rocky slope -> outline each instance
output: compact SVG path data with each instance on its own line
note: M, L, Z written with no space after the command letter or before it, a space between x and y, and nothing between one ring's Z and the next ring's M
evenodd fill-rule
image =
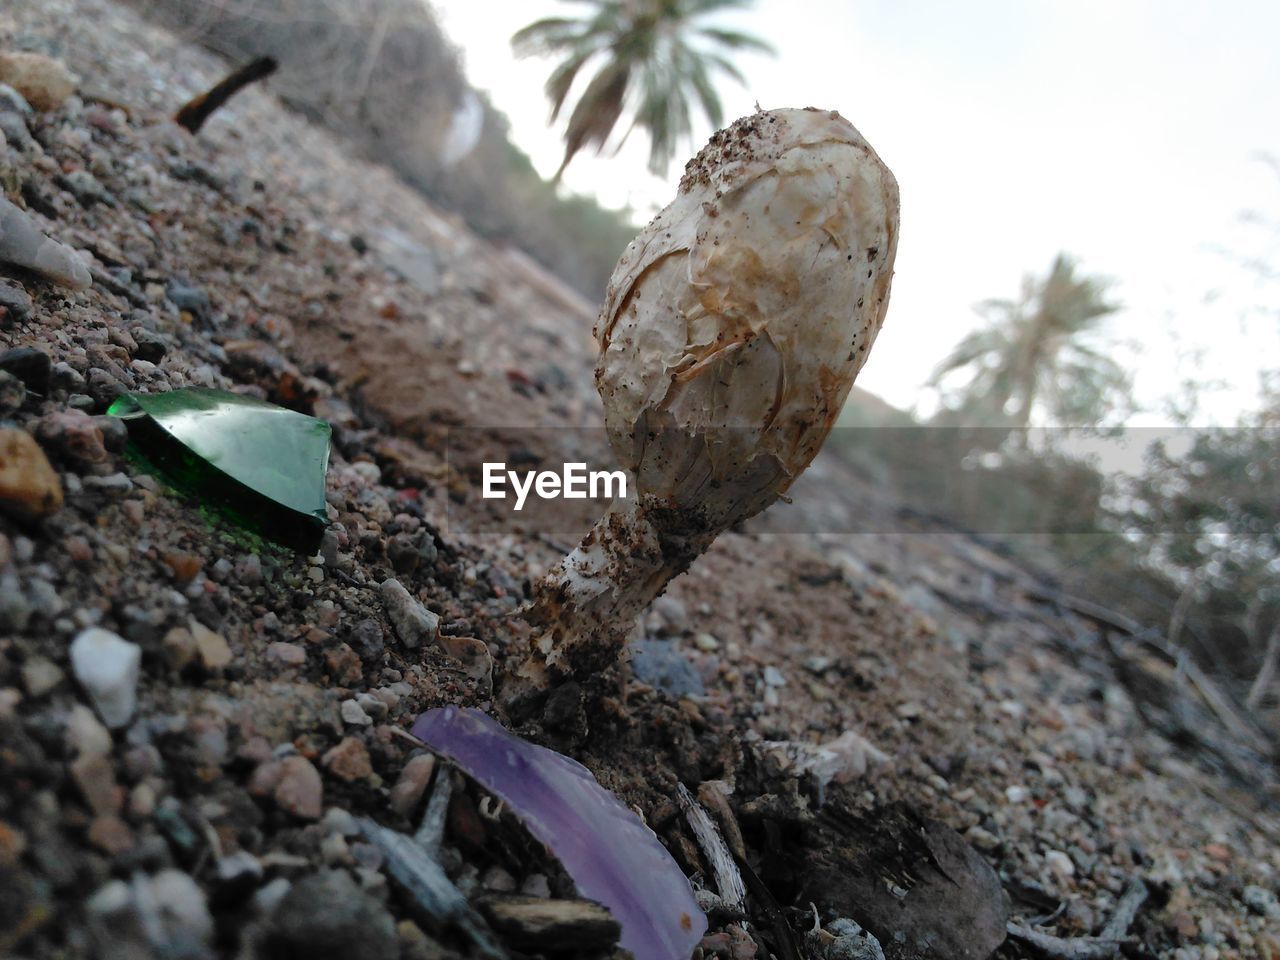
M411 833L445 772L404 732L423 709L452 702L492 709L491 677L527 635L516 613L533 579L573 540L573 533L487 533L471 479L450 471L446 451L548 461L599 420L588 347L592 309L516 255L489 247L378 168L350 160L331 136L283 110L265 89L244 92L194 139L166 120L187 97L215 83L226 66L106 0L20 0L0 11L0 48L51 55L77 75L76 94L32 115L5 110L0 175L7 199L93 263L93 288L68 292L26 272L0 267L0 352L5 514L0 521L0 951L27 957L333 955L376 958L475 955L477 946L389 879L385 852L359 832L357 816ZM1126 953L1184 958L1280 957L1276 829L1266 765L1225 733L1150 652L1083 614L985 545L917 518L896 535L783 535L784 529L848 529L851 515L897 516L892 497L823 459L795 498L749 533L729 534L656 605L635 642L632 666L602 679L603 700L560 698L522 732L576 756L642 815L700 887L711 873L679 809L680 782L741 829L742 853L769 890L750 887L747 916L714 909L704 956L835 955L855 942L840 917L879 931L886 956L967 955L940 933L922 948L922 909L940 926L1000 940L1004 916L1057 938L1100 935L1136 879L1149 892L1127 929ZM117 394L193 385L237 390L316 414L336 429L327 489L331 527L314 558L257 540L165 486L125 455L125 427L103 413ZM439 859L468 896L569 894L555 864L459 780ZM837 744L822 760L842 783L801 768L807 745ZM1064 947L1010 937L998 949L1007 958ZM532 952L528 930L509 934L503 950ZM786 935L813 927L812 901L826 936Z

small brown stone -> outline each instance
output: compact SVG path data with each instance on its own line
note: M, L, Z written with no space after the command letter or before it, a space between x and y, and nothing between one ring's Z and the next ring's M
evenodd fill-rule
M0 868L8 868L15 865L27 846L25 836L7 823L0 820Z
M122 819L113 815L96 816L89 826L88 835L89 842L107 854L116 855L125 853L132 849L134 842L133 833Z
M281 761L275 760L267 760L256 767L251 775L246 788L251 796L264 797L272 795L279 785L284 773Z
M487 645L479 639L470 637L439 635L436 641L441 650L458 663L467 676L484 684L491 683L493 661Z
M412 818L430 782L434 770L435 762L434 757L428 753L411 758L405 765L396 783L391 789L389 803L394 812L407 819Z
M1214 860L1221 862L1227 862L1231 860L1233 855L1230 848L1220 843L1209 843L1204 848L1205 854Z
M0 509L22 520L38 519L54 512L63 505L63 493L60 479L36 441L23 430L12 428L0 428Z
M49 57L35 53L14 51L0 54L0 82L10 85L22 95L35 110L50 111L56 109L76 91L76 80L62 63Z
M373 772L369 754L363 742L355 737L346 737L323 755L322 762L329 772L341 779L350 782L368 778Z
M278 641L267 645L266 656L269 661L288 667L299 667L305 665L308 656L304 648L296 644Z
M342 643L336 648L325 653L325 660L326 670L335 681L344 686L352 686L359 683L363 678L363 668L360 659L348 644Z
M170 569L175 579L182 584L190 583L203 568L203 559L196 555L184 552L171 552L165 554L163 558L165 563Z
M122 805L122 794L116 783L112 764L107 754L86 754L77 758L70 766L70 774L85 801L96 815L111 815L118 814Z
M206 627L193 618L189 621L190 629L200 656L201 661L206 670L215 671L223 669L233 661L233 654L229 645L225 638Z
M102 431L91 416L80 410L70 409L49 414L39 420L35 435L40 444L62 460L81 465L91 465L105 462L109 456Z
M1199 934L1199 927L1194 917L1188 911L1178 911L1171 916L1170 921L1171 925L1180 936L1188 940L1196 938Z
M173 670L180 672L193 660L197 652L197 645L191 631L181 627L176 627L167 632L163 640L162 646L165 659Z
M318 820L323 812L323 785L320 775L310 761L300 756L288 756L281 761L281 776L273 794L278 807L301 819Z

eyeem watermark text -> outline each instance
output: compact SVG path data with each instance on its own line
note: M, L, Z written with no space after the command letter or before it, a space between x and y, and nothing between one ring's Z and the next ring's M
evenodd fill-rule
M565 463L560 473L551 470L518 472L507 469L504 462L484 462L482 496L486 499L507 499L508 482L515 495L514 511L521 511L529 494L533 491L542 500L569 499L625 498L627 494L626 474L622 471L589 471L585 462Z

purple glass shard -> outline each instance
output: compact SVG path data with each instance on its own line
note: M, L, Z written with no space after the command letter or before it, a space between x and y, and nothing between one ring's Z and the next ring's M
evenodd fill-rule
M449 759L507 805L562 864L582 896L606 905L621 925L621 945L632 952L637 960L687 960L708 926L694 898L687 878L652 832L581 764L559 753L518 738L481 711L450 706L431 710L419 716L411 733Z

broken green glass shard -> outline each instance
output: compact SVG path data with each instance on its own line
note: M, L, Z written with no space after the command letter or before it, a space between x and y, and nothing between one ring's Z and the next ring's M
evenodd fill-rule
M175 487L262 536L308 552L316 551L326 525L325 476L329 455L331 428L325 421L256 399L214 389L192 388L160 393L123 395L109 408L109 414L127 421L132 449Z

